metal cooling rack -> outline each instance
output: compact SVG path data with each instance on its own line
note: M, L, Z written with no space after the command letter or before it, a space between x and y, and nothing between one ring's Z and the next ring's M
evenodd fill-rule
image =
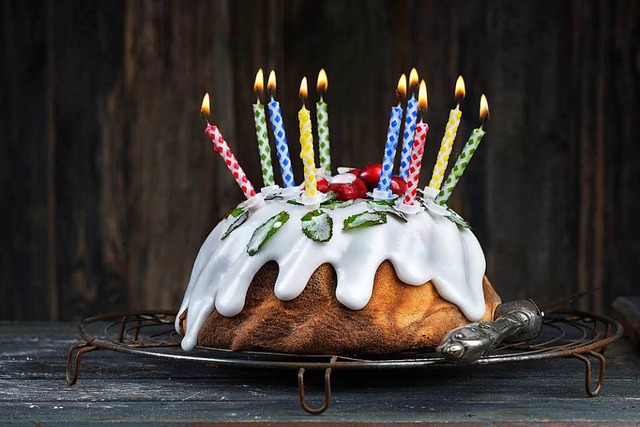
M331 399L331 374L333 370L346 369L400 369L451 366L455 364L432 351L377 357L356 358L333 355L299 355L265 352L237 351L199 347L187 353L180 348L181 336L174 331L175 312L159 311L151 312L101 314L84 319L79 323L79 332L84 341L69 348L66 370L67 383L71 386L76 383L79 377L82 355L97 350L110 350L137 355L223 366L284 369L297 369L299 398L302 408L309 413L318 414L328 409ZM585 391L592 398L600 393L604 381L606 360L603 353L606 347L622 335L622 326L612 318L581 312L553 312L545 314L542 331L538 338L524 342L500 346L490 354L472 363L478 365L558 358L576 358L585 364ZM305 370L324 370L325 396L323 405L317 408L309 407L305 399L304 378ZM598 380L594 389L591 385L592 369L590 356L599 362Z

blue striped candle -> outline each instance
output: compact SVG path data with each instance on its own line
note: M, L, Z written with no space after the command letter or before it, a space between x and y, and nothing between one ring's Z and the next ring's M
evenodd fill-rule
M403 140L399 173L400 177L406 181L410 164L410 160L411 156L414 137L417 122L418 102L414 94L412 97L408 100L405 119Z
M381 198L388 198L392 195L389 190L391 181L391 177L396 153L403 111L400 105L391 108L391 110L384 156L382 166L381 174L376 193L375 195Z
M271 100L268 104L269 113L274 135L276 142L276 152L280 165L283 182L283 188L288 188L295 187L295 183L292 168L286 135L281 111L279 102L275 101L276 79L275 73L272 69L269 76L267 86L268 90L271 95Z

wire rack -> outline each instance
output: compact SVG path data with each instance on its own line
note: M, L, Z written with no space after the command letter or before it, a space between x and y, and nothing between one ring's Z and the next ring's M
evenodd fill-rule
M92 316L81 321L78 328L84 341L69 348L66 370L67 383L71 386L76 383L79 377L82 355L97 350L109 350L143 356L226 366L298 370L298 388L300 403L304 411L318 415L328 409L331 399L331 374L333 370L350 369L394 369L427 368L455 365L433 351L378 357L357 358L333 355L298 355L264 352L236 351L199 347L187 353L180 348L181 336L174 331L175 312L157 311L130 313L111 313ZM576 358L585 364L585 391L592 398L600 393L604 381L606 361L604 355L605 348L623 334L622 326L612 318L581 312L552 312L545 315L541 334L535 340L500 346L489 355L476 360L472 365L482 365L554 358ZM325 398L321 407L311 408L305 400L304 376L306 370L324 370ZM592 389L592 367L590 357L599 362L597 385Z

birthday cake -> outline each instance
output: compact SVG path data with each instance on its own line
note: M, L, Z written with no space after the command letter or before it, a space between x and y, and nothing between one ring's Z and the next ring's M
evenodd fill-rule
M217 128L207 123L206 131L247 198L214 228L200 249L176 321L176 330L183 335L182 348L189 351L197 346L227 349L306 354L386 354L434 348L451 329L473 322L491 320L500 299L485 276L485 259L480 245L465 221L442 201L447 191L426 187L420 192L417 187L427 126L421 118L411 133L412 123L405 123L405 141L410 131L409 157L400 160L406 167L406 178L391 175L399 130L390 130L383 163L331 175L329 164L325 170L315 168L308 110L300 113L301 156L305 165L305 182L302 186L286 185L282 150L277 149L285 183L282 188L271 184L256 194ZM445 183L456 183L455 166ZM262 163L266 183L271 164ZM259 141L261 123L256 113L256 126ZM272 121L275 114L269 104Z

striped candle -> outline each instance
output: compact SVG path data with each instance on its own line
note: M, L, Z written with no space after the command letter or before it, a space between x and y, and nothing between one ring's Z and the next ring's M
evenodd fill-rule
M429 187L435 190L439 190L443 181L452 148L460 123L461 117L460 104L458 103L455 109L451 109L445 131L433 170ZM463 77L459 76L456 83L455 92L455 98L461 101L465 95L465 89Z
M240 187L245 197L249 199L257 194L256 193L253 186L240 166L235 156L232 152L216 126L209 124L208 123L205 132L210 138L214 145L215 149L222 157L237 183Z
M300 156L303 162L304 168L304 172L305 186L304 195L308 197L313 197L317 196L317 183L315 173L314 155L312 129L310 115L310 111L305 107L304 102L307 96L307 82L305 77L302 81L300 89L300 95L303 100L303 104L298 114L301 150Z
M410 164L408 169L407 182L407 189L402 203L407 206L414 206L417 193L417 189L419 181L422 162L425 146L427 133L430 127L421 119L416 128L414 140L412 146L412 151ZM427 96L426 85L424 80L420 83L419 92L419 107L423 118L427 108Z
M253 106L254 118L261 167L264 187L269 187L275 185L273 170L271 159L271 154L264 108L260 101L260 97L263 91L264 81L262 68L257 73L254 85L254 92L256 93L257 101Z
M486 132L483 130L484 122L488 116L488 104L484 93L481 98L480 107L480 112L481 126L473 130L471 135L464 147L461 153L449 174L442 188L434 200L435 204L445 205L466 168Z
M320 94L320 98L316 105L316 114L318 129L318 143L320 167L324 169L326 173L331 174L331 161L328 118L328 111L327 104L323 98L323 94L326 94L328 87L328 81L325 70L321 69L318 76L317 85L317 90Z
M389 199L393 196L389 189L391 181L391 177L394 165L403 111L401 106L403 100L406 95L406 77L403 73L398 82L396 93L398 97L398 105L391 108L390 116L380 178L376 189L374 189L374 198L379 199Z
M417 194L417 189L419 181L422 160L424 153L427 132L429 129L429 125L421 121L417 125L415 133L415 138L412 147L412 151L410 165L408 169L407 188L403 202L406 205L414 205Z
M414 134L416 129L416 125L418 112L418 100L414 94L419 82L418 72L413 68L410 73L409 82L409 88L413 93L411 97L407 102L404 128L403 141L400 160L399 176L406 181L408 176L408 170L410 165L412 150L412 145L414 141Z
M280 165L284 188L295 187L293 172L288 148L288 144L281 111L279 102L275 100L274 96L276 85L275 72L271 70L268 83L268 88L272 95L271 100L268 105L270 118L276 143L276 152Z

